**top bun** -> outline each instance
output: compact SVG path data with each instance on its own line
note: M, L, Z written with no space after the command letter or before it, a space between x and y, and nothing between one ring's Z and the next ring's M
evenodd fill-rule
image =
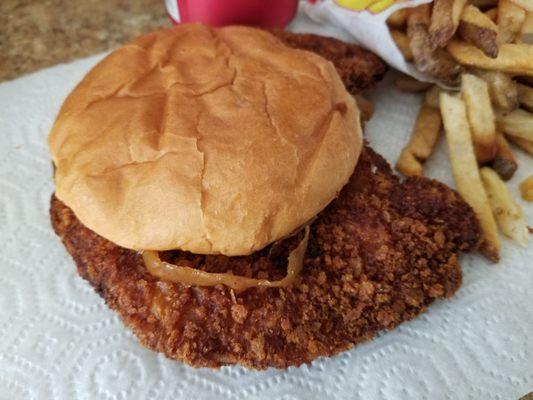
M48 139L55 167L56 196L70 207L83 224L105 238L125 248L160 250L179 249L201 254L247 255L289 234L312 218L334 199L352 174L363 144L358 110L331 63L313 53L289 48L267 32L247 27L210 28L206 26L187 24L145 35L116 50L94 67L68 97L62 107Z

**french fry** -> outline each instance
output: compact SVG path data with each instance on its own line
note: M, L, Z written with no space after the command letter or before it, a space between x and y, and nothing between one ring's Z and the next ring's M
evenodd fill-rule
M509 136L508 135L508 139L517 146L519 147L526 152L531 155L533 155L533 142L527 140L519 137Z
M464 8L467 3L467 0L453 0L452 9L452 16L453 32L454 34L459 25L461 16L462 16Z
M401 9L394 12L388 17L386 21L389 27L393 28L400 29L404 28L406 23L406 11L405 9Z
M529 12L533 11L533 0L512 0L513 3L527 11L529 11Z
M496 118L496 122L499 130L500 130L509 136L523 139L533 143L533 113L521 109L517 109L507 114L501 113L497 113Z
M485 9L492 8L496 7L498 3L498 0L472 0L470 3L475 6L481 9Z
M525 44L500 44L498 55L495 59L487 56L480 50L473 46L463 42L452 40L447 44L447 50L458 63L472 67L491 70L496 70L512 74L533 76L533 46Z
M511 111L518 107L518 93L517 84L507 75L501 72L495 71L477 71L477 74L488 84L490 97L492 102L496 107L505 111Z
M440 107L440 100L439 98L442 91L438 85L433 85L432 87L427 90L425 95L424 102L426 104L432 107L439 109Z
M452 20L452 12L453 0L434 0L432 13L431 14L431 20L428 31L431 44L435 47L443 47L453 35L454 31Z
M423 82L416 79L410 76L406 75L401 75L395 79L395 86L399 89L406 92L422 92L426 90L434 84L427 82Z
M498 53L498 40L497 42L498 29L497 25L488 17L480 11L477 7L470 5L465 5L458 30L460 37L467 42L472 44L480 49L488 56L492 58L496 57Z
M425 161L431 154L437 141L442 125L442 118L439 110L430 106L423 104L421 107L415 123L410 141L408 146L415 157L420 160Z
M401 152L395 166L396 170L405 175L406 176L423 176L423 170L422 163L410 152L408 147L405 147Z
M456 85L463 67L459 66L447 52L442 49L433 50L429 39L428 30L430 7L428 4L424 4L407 10L407 33L411 50L413 55L415 65L419 71L426 73L440 80L449 85Z
M525 200L530 202L533 201L533 175L531 175L523 181L519 186L520 191L521 193L521 197Z
M471 74L462 74L462 97L465 104L476 156L478 162L482 165L492 160L496 153L497 149L496 130L493 112L489 95L488 86L484 80Z
M514 174L518 166L514 155L511 149L509 144L505 138L501 133L497 133L497 140L498 148L495 156L491 166L498 174L503 180L509 180Z
M440 96L440 107L446 134L452 170L458 191L475 212L479 220L483 234L483 240L481 251L490 259L496 263L499 259L499 241L496 223L489 204L488 199L481 180L476 160L466 113L466 107L460 98L443 92Z
M525 248L529 238L529 234L526 222L521 208L514 200L506 185L500 178L496 172L487 167L483 167L480 171L481 178L485 189L487 193L490 205L498 225L504 234L518 243Z
M406 9L406 18L407 26L412 25L410 26L417 25L423 25L428 27L430 22L431 8L431 4L423 4L416 7Z
M484 12L484 14L494 22L497 22L497 8L493 8Z
M517 95L518 101L520 104L522 106L526 109L532 112L533 112L533 88L526 85L525 85L518 83L517 86Z
M403 56L406 61L413 61L413 55L409 46L409 40L407 36L404 32L397 30L391 30L390 33L393 39Z
M355 100L359 108L361 115L361 119L365 124L371 118L374 112L374 108L373 104L362 95L361 94L357 94L355 95L354 96Z
M497 18L499 30L498 39L500 43L509 43L513 41L520 30L525 19L525 11L510 0L499 0L498 5L498 14Z
M458 28L460 18L463 8L466 3L466 0L434 0L429 29L429 33L430 41L434 47L444 47Z
M431 154L437 141L442 124L441 116L439 110L423 103L421 107L408 143L401 153L396 165L396 169L405 175L410 176L415 175L417 176L422 175L422 162L426 160Z
M528 11L525 18L520 30L519 38L519 42L531 44L533 44L533 11Z
M414 63L421 71L429 74L435 78L450 86L456 86L459 82L460 75L463 71L463 68L443 49L437 49L431 56L426 59L429 62L426 67L423 66L424 58L418 60L422 62L416 62ZM413 55L416 61L416 57L413 52Z

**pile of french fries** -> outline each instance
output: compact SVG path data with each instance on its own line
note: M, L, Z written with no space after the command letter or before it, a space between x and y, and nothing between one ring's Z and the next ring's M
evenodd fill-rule
M468 68L476 68L529 77L533 76L533 0L434 0L433 3L398 10L389 17L387 21L392 37L406 60L413 62L418 70L450 86L459 84L461 73Z
M512 196L504 182L512 177L518 166L510 142L533 156L533 0L436 0L432 3L396 11L387 20L391 35L406 60L413 62L418 70L449 86L460 87L460 93L454 94L435 85L405 76L398 78L395 83L401 90L426 93L408 143L402 151L396 165L397 170L408 176L423 175L423 162L430 156L443 127L446 134L453 174L459 191L474 210L480 221L484 239L481 251L492 260L498 261L500 250L498 230L522 245L527 245L529 231L521 209ZM522 199L533 202L533 175L520 184Z
M459 192L472 207L479 219L483 233L482 253L495 262L500 258L499 231L523 246L527 245L530 232L521 209L504 182L512 177L518 166L510 142L533 156L533 0L436 0L432 3L397 11L387 21L393 38L406 59L413 62L417 69L447 85L461 88L459 93L446 90L427 82L421 82L406 76L399 77L395 83L403 91L424 92L425 96L408 143L401 152L396 165L397 170L408 176L423 176L423 163L430 156L442 130L446 135L453 175ZM519 187L523 200L533 201L533 176L529 176Z
M453 93L427 82L421 82L407 76L400 76L395 83L400 90L426 93L408 143L401 152L396 165L397 170L408 176L423 175L423 163L431 154L441 131L445 131L454 178L459 192L472 207L479 219L483 233L482 252L493 261L498 261L500 256L499 230L523 246L527 245L530 233L522 211L504 182L512 177L518 166L510 142L533 156L533 0L434 0L433 3L398 10L386 20L392 37L406 60L412 62L419 71L450 87L460 87L460 93ZM533 175L520 184L521 197L527 201L533 201Z
M425 96L408 142L400 154L395 168L406 176L423 176L423 163L431 155L440 133L444 129L449 150L452 172L459 192L471 206L479 219L483 234L482 253L495 262L500 258L500 244L498 230L521 245L526 247L529 237L529 229L520 206L513 198L504 181L512 177L518 166L508 139L530 154L533 146L533 117L531 104L527 102L533 94L533 88L516 82L509 76L500 71L476 71L461 74L461 90L457 94L434 85L427 88L427 84L404 77L399 88L412 91L425 91ZM519 185L523 200L533 201L533 175Z

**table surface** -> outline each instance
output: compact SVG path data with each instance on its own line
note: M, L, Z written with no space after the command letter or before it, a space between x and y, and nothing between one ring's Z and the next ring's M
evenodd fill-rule
M0 8L0 81L10 80L20 76L49 66L98 53L116 47L134 37L158 27L171 25L167 16L163 0L1 0Z

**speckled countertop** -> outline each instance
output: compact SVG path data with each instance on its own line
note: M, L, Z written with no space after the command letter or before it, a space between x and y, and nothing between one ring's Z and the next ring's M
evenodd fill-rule
M0 0L0 82L11 79L36 70L63 62L97 53L117 46L140 34L161 26L171 26L162 0Z

